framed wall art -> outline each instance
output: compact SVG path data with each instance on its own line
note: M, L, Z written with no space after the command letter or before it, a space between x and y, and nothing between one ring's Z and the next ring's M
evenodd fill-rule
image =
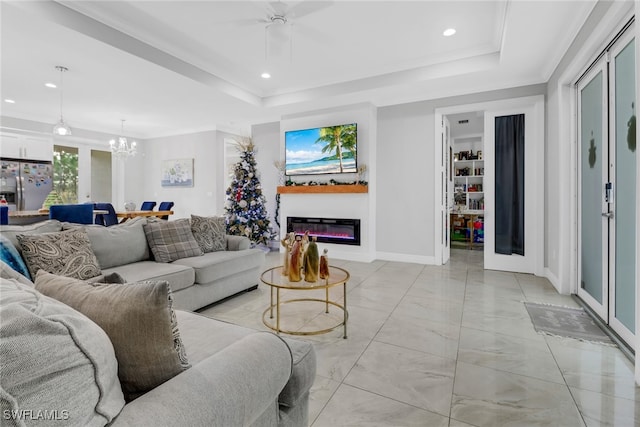
M194 165L194 161L193 157L188 159L179 159L163 160L161 167L162 174L161 179L161 187L193 187Z

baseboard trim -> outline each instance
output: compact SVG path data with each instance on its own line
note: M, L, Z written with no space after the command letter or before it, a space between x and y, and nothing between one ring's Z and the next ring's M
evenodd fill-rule
M562 294L561 289L561 284L559 278L547 268L545 268L544 271L544 277L546 277L558 292L558 293Z
M406 254L386 252L376 252L376 259L380 260L396 262L402 262L422 264L429 265L436 265L435 257L431 256L423 256Z

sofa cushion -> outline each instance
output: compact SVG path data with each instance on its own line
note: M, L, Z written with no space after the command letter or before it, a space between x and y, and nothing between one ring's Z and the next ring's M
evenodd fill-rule
M166 281L154 282L142 282L130 284L96 284L54 275L40 271L35 280L36 289L68 305L84 314L99 325L108 335L113 345L118 363L118 373L126 401L130 401L161 384L189 367L172 306L171 289Z
M0 233L11 241L16 248L21 252L21 248L16 236L19 234L38 234L62 231L62 223L57 220L48 220L29 225L4 225L0 226Z
M280 394L278 400L280 404L290 407L294 407L300 397L305 396L310 389L314 382L316 373L316 355L313 346L307 342L283 337L283 339L288 345L291 351L293 362L293 372L291 377L287 384Z
M226 250L226 221L224 217L204 217L191 214L191 229L195 239L204 253Z
M22 255L29 269L31 276L35 278L36 273L41 269L47 272L80 279L87 279L101 275L100 267L93 251L86 231L82 229L77 229L58 232L33 235L20 234L16 236L22 248Z
M202 284L207 284L223 278L261 266L264 260L264 253L258 249L250 249L241 251L223 251L206 253L203 256L178 259L172 263L192 267L195 271L195 283Z
M144 224L144 229L148 243L156 261L166 263L181 258L203 255L203 253L193 235L191 231L189 220L185 218L172 221L164 221Z
M146 222L146 218L135 218L120 224L115 225L108 227L97 225L93 225L83 226L87 231L94 252L102 269L128 264L149 259L150 255L149 248L143 227Z
M15 246L8 238L3 235L0 235L0 259L3 261L14 270L24 276L30 278L29 272L27 267Z
M0 381L2 388L0 403L2 410L14 411L45 410L54 411L61 420L58 425L104 425L109 423L120 413L125 403L117 375L118 365L111 342L103 330L85 316L70 307L13 280L0 279L0 358L2 365L0 372ZM3 415L2 425L25 425L19 422L12 423Z
M159 263L152 261L142 261L103 270L104 275L116 272L122 276L128 283L146 280L156 281L161 280L166 280L170 285L173 292L192 286L195 279L195 273L194 269L188 266L172 263Z

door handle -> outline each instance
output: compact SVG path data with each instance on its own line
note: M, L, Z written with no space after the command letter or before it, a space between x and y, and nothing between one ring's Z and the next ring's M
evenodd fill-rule
M603 214L602 212L602 217L605 217L609 219L613 219L614 217L614 212L604 212Z

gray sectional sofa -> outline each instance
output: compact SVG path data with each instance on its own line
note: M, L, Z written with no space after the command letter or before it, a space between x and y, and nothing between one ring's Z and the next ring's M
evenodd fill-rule
M115 227L86 227L92 247L103 273L99 280L116 271L129 282L167 280L174 290L169 341L175 346L178 329L182 347L191 366L132 400L126 398L124 381L117 367L125 361L120 358L117 341L100 322L63 299L58 300L39 286L42 273L34 278L35 284L0 260L0 359L4 361L0 376L2 425L56 425L169 426L182 425L205 426L308 426L309 392L315 378L316 364L315 352L311 344L215 320L190 311L254 286L264 259L263 251L248 249L246 239L227 236L227 250L167 263L154 263L144 242L143 221L131 222ZM58 221L48 221L31 226L0 228L1 234L13 242L20 233L52 233L64 228ZM77 280L84 291L99 293L110 287L137 285L97 285ZM139 324L121 318L123 334L129 335ZM107 323L122 317L106 310ZM64 282L72 280L50 274ZM146 329L135 333L147 335Z
M226 235L227 250L207 253L201 256L185 258L168 263L155 262L152 258L143 227L148 220L144 218L136 218L119 225L108 227L93 225L81 226L87 230L93 250L103 274L119 273L127 282L135 282L145 280L166 280L170 284L173 294L175 308L193 311L243 291L256 288L265 257L264 252L258 249L249 249L250 242L246 237ZM0 232L10 240L18 250L20 245L15 236L19 234L35 234L60 231L64 228L78 227L74 224L64 223L54 220L50 220L39 223L25 226L0 226Z

